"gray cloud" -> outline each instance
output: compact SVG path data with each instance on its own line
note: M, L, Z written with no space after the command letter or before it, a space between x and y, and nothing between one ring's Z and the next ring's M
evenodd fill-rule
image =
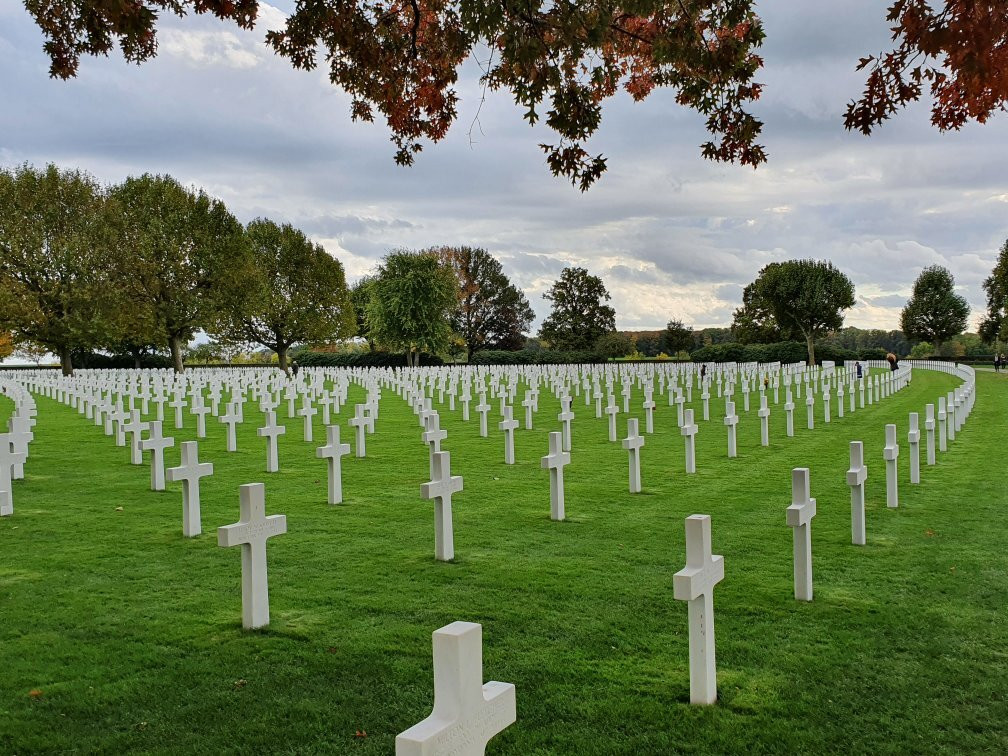
M166 172L223 198L243 221L261 215L300 226L344 261L351 279L367 273L390 248L462 243L489 249L527 294L539 318L547 314L542 295L565 265L581 265L605 279L622 327L660 327L673 315L699 325L727 325L746 285L766 263L798 256L830 259L854 280L860 297L847 322L886 329L898 327L898 313L918 272L928 264L947 265L976 311L985 305L981 286L1006 235L1008 195L999 158L1008 134L1004 117L948 135L930 128L926 102L907 110L869 138L843 131L842 110L864 85L854 66L859 56L885 47L889 37L883 9L875 0L822 4L785 0L759 7L766 24L764 97L753 109L766 123L764 135L771 162L758 169L704 162L697 146L707 139L702 117L676 105L673 92L658 92L639 105L620 95L607 105L602 128L589 147L608 156L610 170L585 196L547 173L537 143L554 141L547 128L530 128L505 93L490 93L470 134L481 93L475 63L466 65L460 84L460 118L441 144L426 147L412 169L397 168L384 124L351 124L348 98L327 83L324 73L295 71L264 48L262 34L281 17L267 8L259 29L248 33L209 17L164 18L159 58L138 68L117 58L84 60L76 81L50 81L40 34L18 3L0 6L0 67L6 87L0 116L0 160L6 167L23 161L81 166L108 183L142 172Z

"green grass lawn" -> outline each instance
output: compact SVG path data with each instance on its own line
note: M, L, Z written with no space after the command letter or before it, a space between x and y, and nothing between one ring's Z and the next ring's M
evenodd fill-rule
M1008 599L1002 426L1008 411L1008 376L979 373L977 406L965 429L933 468L922 463L922 485L909 485L907 417L959 383L949 375L919 371L908 388L879 404L839 419L806 430L804 401L795 410L796 438L785 438L783 405L772 407L770 448L759 447L758 394L739 424L739 458L727 460L722 400L711 399L711 422L702 422L697 390L697 475L685 476L683 442L665 396L656 397L655 432L642 450L643 494L628 494L626 451L607 441L607 423L575 397L572 464L565 469L567 522L550 521L548 475L539 465L560 404L543 390L536 430L516 433L517 465L506 466L495 401L489 439L480 439L476 411L468 423L442 409L453 473L464 476L464 491L454 497L455 562L433 560L433 504L418 497L429 467L417 420L408 405L386 388L366 459L343 458L344 505L326 506L325 462L314 457L325 431L317 421L314 445L302 441L301 418L289 421L280 443L281 473L265 474L265 443L254 434L261 417L250 402L234 454L225 453L224 426L211 417L199 453L216 471L202 482L203 536L182 538L180 487L149 491L149 466L133 467L123 449L75 411L42 397L25 481L14 482L15 516L0 521L0 752L314 753L391 754L395 735L428 715L433 701L431 632L457 619L483 623L484 677L517 685L518 721L490 743L493 754L661 754L677 752L1008 752ZM672 575L685 564L684 518L694 512L712 515L714 552L725 556L725 578L715 591L719 703L713 707L690 707L686 605L672 599ZM287 514L289 532L268 542L271 625L264 631L241 630L240 550L218 548L215 528L238 520L238 485L265 481L268 514ZM815 601L801 604L792 597L791 532L785 523L792 467L808 466L819 512L812 525ZM849 440L864 440L867 465L867 547L851 546L849 492L845 482ZM901 446L899 510L885 507L884 424L897 422ZM169 465L178 464L179 442L195 437L195 417L174 432L168 407ZM365 392L355 385L340 417L344 442L353 440L346 420ZM12 407L1 401L0 422Z

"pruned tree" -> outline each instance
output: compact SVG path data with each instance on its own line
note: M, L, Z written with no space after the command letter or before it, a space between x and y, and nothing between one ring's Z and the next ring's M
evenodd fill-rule
M118 311L116 289L108 285L111 224L104 191L94 178L80 171L62 170L51 164L40 171L26 164L12 170L0 170L0 326L12 332L15 343L32 342L59 356L64 375L73 374L72 351L95 348L113 337L112 314Z
M763 268L755 282L754 296L759 297L771 313L784 334L792 338L803 337L807 345L809 365L815 365L815 339L831 331L841 328L843 324L843 312L854 306L854 286L848 277L827 261L805 260L793 260L770 264Z
M695 348L694 330L691 326L686 326L681 319L671 319L661 334L661 350L670 356L682 351L689 352Z
M1005 331L1008 324L1008 240L1000 248L997 262L990 275L983 281L983 287L987 297L987 311L979 324L979 333L986 344L995 345L1000 340L1005 340L1008 335Z
M131 309L127 314L127 337L137 343L162 342L168 346L176 372L183 371L183 351L197 331L214 323L221 308L229 305L231 299L242 296L242 283L247 272L247 244L243 227L219 200L209 197L205 192L186 189L170 176L131 177L111 191L122 221L117 241L116 272L118 285L130 299Z
M246 228L248 247L247 261L238 274L241 296L228 296L221 302L216 320L208 329L209 334L227 341L253 343L267 347L276 353L280 369L289 373L288 352L295 344L325 341L349 337L355 331L356 319L342 264L298 230L287 224L279 225L261 217L249 223Z
M965 297L955 293L953 276L945 267L935 265L924 268L915 282L911 296L901 313L901 328L910 340L930 342L936 352L941 354L943 343L964 331L967 326L970 309Z
M455 273L458 284L458 306L451 319L452 328L464 341L467 357L471 359L473 352L482 349L518 350L523 346L526 332L534 318L534 314L524 293L512 284L503 271L501 263L484 249L465 247L442 247L430 249Z
M370 121L379 113L389 123L398 163L409 166L425 140L438 142L456 119L459 100L455 87L461 66L482 49L490 50L480 83L488 89L509 91L532 126L545 114L545 124L558 135L554 144L540 144L550 170L585 190L606 170L606 159L588 153L584 143L600 128L603 102L622 89L639 101L657 88L672 87L680 104L702 113L712 138L701 147L704 157L756 166L766 160L763 148L756 142L763 124L746 110L760 95L762 86L753 80L763 61L756 52L765 35L749 0L642 0L623 6L604 0L558 3L471 3L458 0L418 0L390 3L327 0L297 3L283 28L267 32L267 44L296 68L311 70L324 61L331 82L350 95L352 119ZM25 0L25 4L44 34L51 75L65 79L76 75L81 55L106 55L118 44L127 60L140 63L156 56L159 13L211 12L244 28L254 27L259 6L258 0Z
M889 52L866 56L859 61L858 70L869 70L862 98L849 104L845 116L845 128L869 134L901 108L920 99L927 88L932 98L931 123L941 130L959 129L971 120L983 123L996 111L1005 109L1008 92L1008 6L1003 2L976 2L972 0L950 0L935 3L928 0L897 0L889 6L886 20L891 25L894 48Z
M568 267L563 269L560 277L543 296L552 306L552 311L541 325L539 336L555 350L591 350L603 334L615 331L615 309L603 303L612 299L601 279L580 267Z
M382 262L372 287L367 316L370 333L378 344L405 351L408 365L418 366L421 351L435 353L448 348L453 332L449 321L458 302L456 281L453 272L432 253L401 250L389 253Z

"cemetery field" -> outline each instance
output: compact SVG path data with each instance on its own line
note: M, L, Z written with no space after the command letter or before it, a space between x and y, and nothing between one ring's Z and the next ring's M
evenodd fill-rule
M539 467L561 406L544 388L533 430L516 430L516 465L505 465L498 401L491 401L489 438L480 438L477 412L468 423L436 400L454 474L464 476L464 490L453 497L455 561L434 561L433 502L420 500L419 485L428 480L428 453L412 408L387 389L365 458L343 457L343 504L326 505L326 465L314 456L326 433L317 415L313 443L303 441L302 422L281 405L280 473L265 474L265 441L255 435L262 416L251 401L238 431L238 453L225 452L225 427L210 416L198 452L216 468L201 483L203 535L182 537L180 486L150 491L150 467L129 465L129 453L76 411L41 396L25 481L14 482L14 516L0 520L0 751L5 753L98 752L392 754L395 735L429 715L433 699L431 632L457 619L482 623L484 678L516 684L518 719L487 748L491 754L636 754L756 752L1008 752L1008 497L1004 458L1008 376L978 372L975 410L935 467L926 466L921 441L921 485L909 484L907 419L961 383L951 375L917 370L909 387L876 404L824 423L821 396L815 402L815 430L806 429L804 397L795 400L795 438L786 438L784 405L770 402L771 446L761 448L757 393L747 413L738 394L738 459L727 459L723 401L712 391L709 421L703 421L699 389L695 391L697 474L687 475L675 408L656 393L655 428L641 451L643 492L628 494L627 451L607 439L607 420L574 396L572 463L565 469L567 521L550 521L549 472ZM714 590L719 703L711 707L690 706L686 605L673 599L672 575L685 565L684 518L696 512L712 516L713 552L724 556L725 578ZM242 630L240 550L218 548L216 529L239 519L239 485L264 481L267 514L286 514L288 533L268 540L270 627L260 631ZM792 582L792 533L785 521L793 467L808 467L819 511L812 524L814 601L796 602ZM867 546L851 546L848 442L862 440L869 472L866 490ZM900 507L887 509L882 453L885 423L898 425ZM164 433L176 439L165 460L177 466L181 441L195 438L195 417L176 432L167 406ZM353 384L339 418L344 442L354 443L348 420L365 391ZM630 407L645 427L637 391ZM0 423L13 407L0 397ZM619 414L619 438L626 437L626 415Z

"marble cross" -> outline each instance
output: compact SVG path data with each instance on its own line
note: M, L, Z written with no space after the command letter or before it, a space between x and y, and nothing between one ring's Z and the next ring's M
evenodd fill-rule
M226 452L237 452L236 439L236 425L240 420L237 410L237 405L233 403L228 405L227 412L219 417L218 420L226 425Z
M200 463L198 459L198 446L196 441L186 441L181 444L181 463L179 467L170 468L166 470L167 480L173 482L182 482L183 510L183 534L186 538L201 535L200 478L213 474L213 463Z
M476 623L454 622L433 632L434 706L431 716L396 736L395 756L482 756L491 738L516 721L515 685L494 681L483 684L482 655L482 626Z
M726 415L724 419L724 424L728 430L728 457L733 458L737 457L736 430L739 418L735 413L735 406L733 401L726 401Z
M786 434L789 438L794 436L794 420L793 415L795 407L792 397L791 389L788 385L786 388L785 402L784 407L786 415Z
M897 441L897 430L895 424L887 424L885 428L886 444L883 450L883 457L886 462L887 507L892 508L898 507L898 475L897 462L900 450Z
M640 450L644 443L644 438L638 434L638 418L629 418L627 422L628 428L628 437L622 440L622 447L629 452L629 493L639 493L641 489L640 458Z
M925 410L926 450L926 458L928 466L936 464L935 453L935 409L934 404L927 404Z
M762 394L760 398L761 404L757 414L760 419L761 427L761 445L765 447L769 445L769 423L770 411L767 404L767 397Z
M792 502L786 511L786 523L793 530L794 593L796 600L811 601L813 594L811 536L811 520L816 514L816 500L810 496L809 468L794 468L792 472Z
M451 561L454 557L452 502L452 495L464 489L462 476L452 476L450 468L450 453L441 451L434 454L434 473L430 482L421 484L421 498L427 500L433 499L435 503L435 558L440 561Z
M434 460L435 454L441 451L440 444L447 436L447 431L440 428L440 419L439 414L435 411L428 416L428 423L426 431L422 434L422 441L429 446L429 474L433 479L434 471Z
M562 434L558 432L549 432L549 454L541 458L541 468L550 470L550 486L551 520L560 521L565 520L564 483L564 477L563 468L572 461L569 451L563 450Z
M908 436L910 467L910 484L920 484L920 442L919 417L918 413L914 412L909 414L909 427Z
M487 426L487 416L491 406L486 401L485 394L480 394L480 402L477 404L475 409L480 416L480 436L484 438L488 437Z
M574 418L574 414L571 409L571 396L562 396L561 401L562 410L558 415L558 420L562 421L563 429L563 450L568 452L571 451L571 425Z
M150 421L149 426L149 438L140 441L139 446L142 452L150 451L152 455L151 460L151 489L155 491L164 491L165 485L164 450L175 446L175 439L161 436L161 421Z
M512 414L512 409L510 405L505 405L503 412L503 420L498 423L498 428L505 433L505 464L511 465L515 464L514 432L518 425L518 421L513 419Z
M302 396L302 406L297 414L303 417L303 437L305 442L309 443L313 442L313 418L320 411L312 405L310 397L306 394Z
M715 703L717 699L713 599L713 589L724 577L724 556L712 554L711 521L708 515L693 514L685 519L686 546L686 567L673 575L673 590L675 600L688 601L690 700L692 704L707 705Z
M938 434L939 450L943 453L947 451L947 424L946 401L945 397L939 397L938 402Z
M617 438L616 417L619 412L619 409L616 405L613 395L609 394L609 398L608 403L605 409L605 414L608 415L609 442L616 442Z
M698 427L694 421L694 412L691 407L690 409L685 410L684 424L680 429L680 434L684 437L685 449L685 462L687 474L695 474L696 470L695 459L695 438L698 431Z
M328 504L333 505L341 503L343 499L342 486L341 463L342 457L350 453L350 445L346 443L340 443L340 426L331 424L327 428L327 445L316 448L316 457L327 459L328 497Z
M130 410L130 420L123 426L126 433L132 436L129 443L131 454L131 464L138 465L143 464L142 450L140 447L141 436L143 431L148 429L149 423L140 421L140 414L138 410Z
M366 451L366 434L368 419L365 415L365 404L356 404L354 416L347 423L355 429L355 457L360 458L364 458Z
M857 545L865 545L865 490L864 485L867 478L868 469L864 462L863 445L861 441L851 441L849 454L850 460L850 467L846 474L846 481L851 490L851 512L852 544Z
M287 532L286 515L265 515L265 493L263 483L253 483L240 486L240 520L236 523L218 528L218 543L220 547L241 546L242 566L242 623L244 628L253 629L266 626L269 622L269 606L266 548L268 538Z
M257 429L258 436L267 438L267 457L266 472L273 473L278 472L278 436L286 434L286 428L282 425L277 425L274 412L269 409L266 413L265 426Z

